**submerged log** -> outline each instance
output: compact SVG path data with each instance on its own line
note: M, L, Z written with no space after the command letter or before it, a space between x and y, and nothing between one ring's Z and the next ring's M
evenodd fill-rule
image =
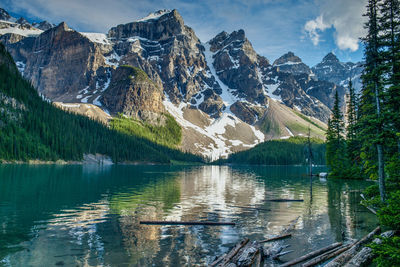
M298 216L298 217L290 222L290 225L283 230L282 233L287 233L295 229L297 223L300 218L300 216Z
M373 237L375 235L380 233L380 227L378 226L371 232L358 241L352 244L350 248L345 252L341 254L334 259L326 265L324 266L327 267L341 267L343 266L354 256L361 246L370 241Z
M282 239L288 238L292 236L291 234L282 234L284 235L277 236L270 238L260 241L258 242L261 243L262 243L274 241Z
M153 225L207 225L211 226L228 225L235 225L235 223L231 222L220 222L202 221L140 221L140 224Z
M279 266L281 267L285 267L292 266L299 263L307 260L322 254L328 251L330 251L342 245L342 243L338 242L339 243L335 243L323 248L309 253L301 257L285 263Z

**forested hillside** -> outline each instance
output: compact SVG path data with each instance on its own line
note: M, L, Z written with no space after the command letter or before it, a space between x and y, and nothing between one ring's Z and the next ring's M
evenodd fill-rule
M109 155L114 162L135 161L143 161L167 163L171 160L194 161L202 161L199 157L155 144L147 140L123 134L109 129L104 125L86 117L66 112L56 108L50 103L41 98L33 86L20 75L11 57L7 52L2 44L0 44L0 159L8 161L17 160L25 161L30 159L51 160L82 160L85 153L97 153Z
M262 143L249 150L231 154L227 160L221 160L218 162L227 163L247 164L270 165L282 165L305 164L307 163L308 154L307 137L294 137L284 140L273 140ZM325 164L325 145L321 139L312 138L311 141L312 145L313 159L313 164Z

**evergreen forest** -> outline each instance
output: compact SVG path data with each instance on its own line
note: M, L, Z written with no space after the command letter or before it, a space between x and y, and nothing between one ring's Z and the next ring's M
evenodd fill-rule
M362 89L360 94L356 94L350 80L348 100L345 104L347 108L347 120L340 108L341 104L337 95L328 126L326 147L327 157L327 164L330 169L330 176L334 178L369 179L377 181L375 185L368 188L364 194L366 198L364 204L375 209L382 225L394 230L400 230L400 4L398 0L369 0L366 9L367 20L365 27L367 34L363 40L365 65L362 77ZM397 235L390 238L382 238L382 244L372 246L377 256L376 262L378 266L400 266L400 239Z

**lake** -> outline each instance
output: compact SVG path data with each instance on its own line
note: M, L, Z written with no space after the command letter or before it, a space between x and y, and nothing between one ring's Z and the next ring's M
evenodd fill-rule
M281 258L286 261L335 242L362 237L377 226L377 218L360 204L360 192L371 183L360 181L321 180L314 177L310 191L310 178L304 175L307 170L305 166L189 166L150 166L115 165L107 166L85 165L68 165L64 166L50 165L0 165L0 266L206 266L217 256L227 251L236 243L245 237L255 240L261 240L277 234L299 216L292 238L284 241L296 251ZM183 221L202 220L235 222L237 226L172 226L140 225L139 220L170 220ZM266 200L276 198L304 199L304 202L271 202ZM324 171L325 167L316 167L315 172ZM257 207L261 209L248 209L242 207Z

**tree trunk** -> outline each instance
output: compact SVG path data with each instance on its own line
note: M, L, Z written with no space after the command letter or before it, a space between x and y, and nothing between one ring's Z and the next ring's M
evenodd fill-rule
M377 144L378 158L378 167L379 185L379 189L381 201L384 203L386 201L386 197L385 180L384 166L383 149L381 144Z

